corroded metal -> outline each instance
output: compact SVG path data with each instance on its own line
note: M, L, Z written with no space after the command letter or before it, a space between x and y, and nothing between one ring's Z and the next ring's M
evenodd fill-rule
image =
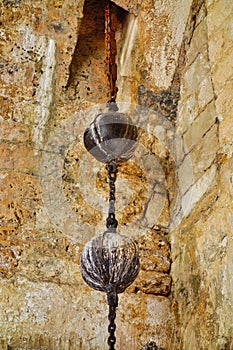
M108 329L109 335L108 340L109 350L114 350L116 340L115 333L116 327L115 323L116 313L116 309L118 305L118 294L123 292L127 287L133 283L139 272L140 266L138 249L136 243L131 239L126 236L121 235L115 232L115 229L109 229L101 235L94 238L86 244L81 256L81 271L84 281L92 288L96 290L106 292L107 296L107 300L109 307L109 313L108 318L110 323Z
M138 250L135 242L131 239L125 236L119 235L116 231L118 224L115 215L115 185L117 173L117 165L116 161L120 162L128 160L133 154L136 145L137 133L137 129L133 124L130 118L125 113L119 113L116 103L109 103L109 112L99 114L84 134L84 143L86 148L97 160L107 163L106 168L108 170L109 188L109 210L106 222L107 231L104 234L94 238L86 244L82 253L81 260L81 272L84 280L91 288L101 291L106 292L109 309L109 313L108 318L110 323L108 329L109 335L108 340L109 350L115 350L116 339L115 334L116 324L115 326L116 309L118 305L118 293L122 293L135 279L139 272L140 267Z
M107 231L87 243L82 253L81 260L81 272L84 280L91 288L101 291L106 292L109 309L109 335L108 340L109 350L115 350L115 345L116 339L115 334L116 324L115 326L116 309L118 305L118 293L122 293L135 279L138 274L140 267L138 250L135 242L131 239L125 236L119 235L116 231L118 224L115 215L115 185L117 173L117 162L127 161L133 154L136 145L137 133L137 129L128 115L118 112L118 108L115 102L109 102L108 107L109 111L105 113L100 113L84 134L84 143L86 148L97 160L107 163L106 168L108 172L109 186L109 207L108 216L106 222Z
M116 24L113 18L112 5L110 0L106 0L105 11L105 44L106 58L105 63L106 61L107 74L109 82L109 86L110 92L108 97L110 102L111 101L115 101L118 89L116 85L117 77L117 69L116 58L117 54L115 34L116 30Z
M116 42L115 38L116 24L112 21L111 6L111 2L106 0L105 17L106 55L106 61L108 68L108 74L110 89L110 98L108 102L108 112L98 114L84 134L84 144L87 150L99 161L107 163L106 167L108 172L109 186L110 193L109 198L109 209L106 224L107 230L101 235L95 237L86 244L81 255L81 273L84 280L90 287L96 290L105 292L107 295L107 302L109 306L109 315L108 313L109 325L108 329L109 335L108 340L109 350L115 350L116 339L115 334L116 326L115 322L116 314L116 309L118 305L118 294L123 292L128 286L132 284L139 272L140 266L138 249L136 243L131 239L116 232L118 224L115 215L115 184L117 173L117 162L122 162L127 160L132 156L136 146L137 134L137 129L130 118L127 114L118 112L118 108L115 101L117 92L116 82L117 78L116 54Z
M122 162L128 160L132 156L135 149L137 137L137 127L133 123L131 119L127 114L116 111L111 108L110 110L104 113L98 114L95 119L86 130L84 134L84 144L86 148L98 161L107 163L113 161L117 161Z
M116 337L115 336L116 324L115 326L116 309L114 306L109 306L109 314L108 318L110 322L108 330L109 330L109 334L110 334L108 338L108 342L109 348L111 350L115 350Z
M92 288L101 291L106 292L107 296L107 300L109 307L109 340L108 338L109 349L114 350L115 338L115 325L114 321L116 316L115 312L118 305L118 294L123 292L135 279L139 273L140 265L138 249L136 243L130 238L126 236L118 234L116 231L117 223L115 216L115 184L117 172L117 165L114 161L106 165L108 172L110 193L109 198L109 212L106 222L107 230L101 235L95 237L86 244L81 255L81 271L84 281Z
M133 283L139 272L140 266L138 249L136 243L131 239L125 236L116 233L115 228L110 228L100 236L95 237L86 244L81 255L81 273L84 280L90 287L96 290L105 292L107 295L107 302L109 306L109 316L108 314L109 324L108 329L109 335L108 340L109 350L115 350L115 344L116 340L115 333L116 327L115 323L116 313L116 309L118 305L118 294L123 292L127 287Z
M115 213L115 185L117 174L117 165L115 162L111 162L106 165L107 172L108 170L109 186L109 207L108 216L106 220L106 227L109 228L117 228L118 224L118 221L116 220Z
M117 165L115 162L111 162L106 165L106 169L108 170L109 186L109 209L108 216L106 220L106 224L107 230L104 234L93 239L87 243L82 253L81 260L81 269L82 277L88 285L94 289L106 292L107 296L107 302L109 306L109 312L108 316L109 322L108 330L109 334L108 340L109 350L115 350L116 339L115 334L116 326L115 322L116 314L116 309L118 305L118 293L122 293L135 279L139 271L140 266L137 246L135 242L126 236L122 236L116 233L116 228L118 223L115 217L115 183L117 175Z
M83 278L88 285L94 289L106 292L108 297L108 304L117 306L117 294L123 292L135 279L139 271L140 264L138 250L136 243L131 239L126 236L120 235L116 233L117 221L115 218L115 184L117 172L117 165L114 161L106 165L108 172L110 193L109 198L109 213L106 222L107 229L102 235L95 237L86 244L82 253L81 260L81 271Z
M136 244L133 240L126 236L113 232L109 229L102 234L89 241L85 246L81 256L81 271L83 279L91 288L108 293L109 289L114 290L117 294L123 292L135 279L138 274L140 266L139 259L138 249Z

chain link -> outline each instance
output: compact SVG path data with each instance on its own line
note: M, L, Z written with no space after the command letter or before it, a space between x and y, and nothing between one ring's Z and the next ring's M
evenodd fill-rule
M113 14L111 10L112 5L110 0L106 0L105 11L105 41L106 59L107 73L109 81L110 95L110 102L114 102L116 99L116 97L118 89L116 85L117 77L117 70L116 57L117 53L116 46L115 34L116 28L116 22L114 26L112 19Z
M106 227L109 228L116 228L118 224L118 222L115 217L115 184L117 176L117 164L113 161L106 165L106 168L108 172L109 186L109 209L108 216L106 220Z
M107 300L109 307L109 312L108 316L109 324L108 329L109 335L108 340L109 350L115 350L116 336L115 338L116 323L115 325L116 313L116 309L118 306L118 296L116 291L112 285L109 285L108 288L109 289L107 292Z
M114 306L109 306L109 313L108 318L110 322L108 328L109 335L108 340L109 350L115 350L116 336L115 338L116 323L115 325L116 311L116 307Z
M115 184L117 176L117 163L113 161L106 164L106 168L108 172L109 186L109 209L108 216L106 220L106 228L117 228L118 223L115 217ZM109 312L108 316L109 324L108 329L109 335L108 340L109 350L115 350L115 346L116 340L115 334L116 326L115 322L116 314L116 309L118 305L118 296L113 286L110 284L107 288L106 293L107 291L107 300L109 307Z

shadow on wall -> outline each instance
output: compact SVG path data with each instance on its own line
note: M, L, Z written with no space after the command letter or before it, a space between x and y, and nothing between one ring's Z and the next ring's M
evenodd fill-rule
M101 103L106 102L108 91L108 83L106 71L105 52L105 0L86 0L84 6L84 16L80 27L78 40L70 66L70 76L66 87L69 98L80 101L81 100L85 100L96 103ZM125 24L128 12L112 3L113 20L116 27L116 34L115 32L117 47L121 41L124 24Z

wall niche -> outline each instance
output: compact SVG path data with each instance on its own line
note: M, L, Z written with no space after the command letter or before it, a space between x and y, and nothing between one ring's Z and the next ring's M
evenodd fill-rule
M66 88L69 98L80 101L84 100L95 103L103 103L107 101L108 87L108 81L106 72L107 68L105 60L105 0L86 0L84 4L83 17L79 31L79 35L72 60L70 66L70 74ZM117 52L119 53L121 49L120 45L122 40L123 30L127 19L128 13L127 11L113 3L112 4L112 21L116 27L115 40L116 38Z

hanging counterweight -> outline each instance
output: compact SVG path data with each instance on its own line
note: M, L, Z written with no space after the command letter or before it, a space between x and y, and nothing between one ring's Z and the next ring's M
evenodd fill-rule
M106 225L107 230L102 234L90 240L84 247L81 257L81 273L84 280L90 287L96 290L105 292L107 295L107 302L109 306L109 325L108 329L109 335L108 340L109 350L115 350L116 339L115 334L116 327L115 323L116 313L116 309L118 305L118 294L123 292L128 286L132 284L139 272L140 266L138 249L136 243L130 238L116 232L118 223L115 217L115 184L117 172L117 163L129 160L132 156L135 150L138 131L131 119L127 114L118 112L118 108L115 101L117 92L116 82L117 78L116 53L115 28L111 20L111 2L107 0L105 10L105 26L106 62L108 70L109 86L109 97L107 105L108 112L99 113L84 133L84 144L88 152L99 161L107 164L110 194L109 199L109 210Z
M130 117L126 114L110 109L110 110L104 113L98 114L95 119L86 130L84 134L84 144L86 148L98 161L107 163L112 161L116 161L120 162L127 161L133 154L136 145L137 135L137 127L133 123Z

